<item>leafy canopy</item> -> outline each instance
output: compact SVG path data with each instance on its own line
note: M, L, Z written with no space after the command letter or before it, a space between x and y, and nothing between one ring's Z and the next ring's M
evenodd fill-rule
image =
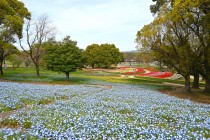
M121 53L117 47L113 44L103 44L99 45L97 44L93 44L88 46L87 47L85 51L85 55L87 60L88 65L91 65L93 69L96 66L100 68L108 68L112 65L117 65L118 63L123 61L124 59L123 53Z
M83 58L82 55L82 50L77 47L77 42L70 39L70 36L68 36L64 38L62 42L51 41L47 43L46 48L46 54L44 58L45 60L47 69L58 72L61 72L67 74L67 75L71 72L73 72L77 70L75 69L82 67Z

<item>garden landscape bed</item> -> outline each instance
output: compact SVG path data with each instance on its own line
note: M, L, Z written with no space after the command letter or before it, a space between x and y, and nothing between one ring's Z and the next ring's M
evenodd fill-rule
M159 92L147 89L145 87L136 85L102 82L97 81L90 84L72 85L40 85L6 82L0 82L0 94L1 112L17 110L7 118L1 119L0 139L10 139L14 138L31 139L116 139L199 139L206 139L210 138L210 105L193 102L187 99L181 99L163 94Z

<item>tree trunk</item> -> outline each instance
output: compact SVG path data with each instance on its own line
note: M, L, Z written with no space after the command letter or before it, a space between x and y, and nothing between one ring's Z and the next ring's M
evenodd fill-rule
M204 88L203 92L208 93L210 93L210 74L206 76L205 79L205 90Z
M13 69L15 69L15 64L13 62L12 65Z
M93 64L91 64L92 69L96 68L95 67L95 65Z
M35 65L36 69L36 74L39 78L40 74L39 65Z
M3 61L0 61L0 75L3 75Z
M205 51L204 54L204 67L206 72L205 73L205 78L204 76L205 80L205 88L203 92L208 93L210 93L210 58L209 60L210 56L210 53L209 55L210 49L210 42L208 42L208 44L206 48L203 50ZM210 34L210 31L209 32Z
M162 65L163 65L161 60L160 62L159 60L159 67L162 71L163 67Z
M69 81L70 79L69 72L65 73L66 75L66 80Z
M184 92L188 93L191 92L190 81L190 75L186 77L185 78L185 87Z
M199 74L197 73L194 74L194 79L192 88L197 89L199 89Z

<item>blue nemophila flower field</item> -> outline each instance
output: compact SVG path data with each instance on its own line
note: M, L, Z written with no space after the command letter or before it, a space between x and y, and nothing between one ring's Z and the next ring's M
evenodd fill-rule
M112 84L112 88L108 87L109 83L97 83L106 86L90 85L53 86L47 85L41 85L23 84L4 82L0 82L0 108L1 112L5 112L8 110L18 110L8 118L1 121L0 135L0 139L18 138L27 139L112 139L195 139L210 139L210 105L204 104L200 104L186 100L180 99L162 94L155 91L149 90L138 86L122 84Z

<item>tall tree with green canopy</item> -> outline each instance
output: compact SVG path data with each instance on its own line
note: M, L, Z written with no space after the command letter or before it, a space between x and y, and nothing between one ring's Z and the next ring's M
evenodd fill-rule
M111 57L110 55L109 60L111 64L112 65L116 65L121 62L124 61L124 57L123 53L121 53L119 49L113 44L101 44L101 47L104 47L105 51L109 51L107 52L110 53ZM108 69L110 66L111 65L107 65Z
M90 45L86 47L85 53L88 65L90 65L93 69L96 65L99 68L110 68L111 65L117 65L118 63L123 61L124 59L123 53L121 53L117 47L113 44L109 44L105 43L107 44L100 44L102 45L94 44Z
M3 62L7 56L8 56L16 52L17 50L13 43L15 43L15 37L17 36L20 38L22 38L22 31L25 17L26 19L30 19L30 13L23 3L18 0L1 0L0 5L0 74L3 75L3 70L2 68Z
M164 5L171 5L171 13L174 15L175 19L184 22L184 23L187 29L188 27L194 35L197 36L198 41L200 44L199 59L200 64L195 63L199 65L196 66L202 69L194 69L197 71L204 77L206 83L204 91L209 93L210 91L210 1L208 0L198 0L194 1L190 0L152 0L156 2L155 4L150 7L151 11L155 14L159 14ZM195 75L197 74L198 75L196 72Z
M200 50L201 61L200 59L201 64L198 65L200 66L198 67L203 68L199 70L200 74L204 77L205 81L205 87L204 92L210 93L210 1L208 0L198 0L195 2L190 1L188 0L183 2L179 0L177 0L177 3L175 4L172 12L176 13L180 16L176 17L180 20L184 21L185 25L190 29L195 36L197 36L198 41L200 44Z
M190 73L191 73L194 62L196 62L199 57L200 52L199 48L200 46L195 42L197 41L196 36L194 36L189 28L187 28L185 23L181 20L177 20L177 15L171 12L169 7L166 4L160 11L160 12L154 21L150 24L145 26L142 30L137 33L137 42L138 42L144 47L150 48L154 53L156 57L157 56L160 57L166 65L172 67L182 75L185 79L185 89L186 93L191 91L190 86Z
M68 79L69 81L69 76L70 72L75 72L77 68L81 68L83 63L83 56L82 50L77 47L77 42L70 39L70 36L68 36L64 38L62 42L51 41L47 43L45 43L46 49L46 53L44 58L46 65L47 69L53 71L65 73L67 81Z
M97 62L97 49L98 49L100 45L96 44L92 44L92 45L87 46L85 52L85 56L87 60L87 64L91 66L93 68L95 68L95 66Z

